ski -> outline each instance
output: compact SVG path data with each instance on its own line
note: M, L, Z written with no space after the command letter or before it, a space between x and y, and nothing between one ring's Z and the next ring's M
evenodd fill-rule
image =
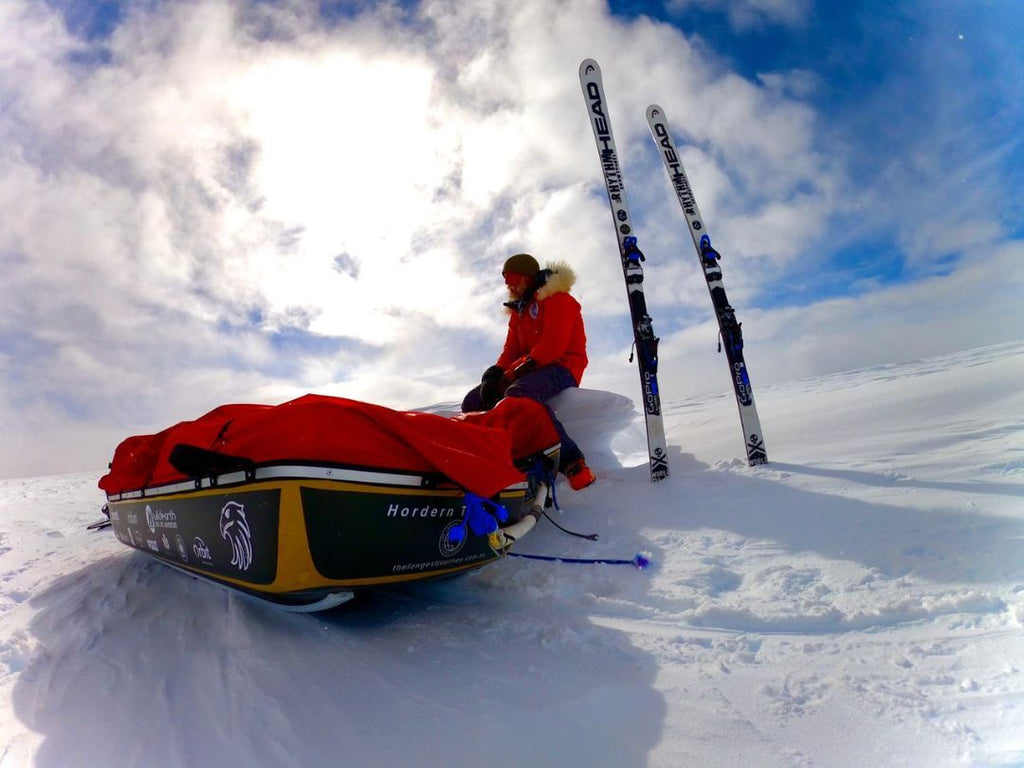
M657 376L658 354L658 339L654 333L652 321L647 311L643 282L644 276L641 262L645 260L633 233L618 156L609 118L600 68L596 61L588 58L580 64L579 77L596 143L618 242L620 258L628 296L643 399L652 483L664 479L669 474L665 436Z
M105 516L105 517L86 526L86 530L101 530L110 526L112 522L110 519L108 506L104 504L101 510Z
M710 238L705 231L702 219L663 111L657 104L647 108L647 120L652 136L660 151L667 172L684 214L710 294L727 358L743 431L748 462L752 466L767 463L767 453L754 400L753 392L744 358L741 325L728 301L722 280L722 271L719 264L720 256L712 247Z

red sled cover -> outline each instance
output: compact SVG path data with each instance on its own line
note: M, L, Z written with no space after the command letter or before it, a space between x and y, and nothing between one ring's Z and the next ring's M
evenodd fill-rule
M512 462L556 445L559 438L545 405L523 398L505 398L492 411L448 417L413 411L397 411L377 405L341 398L310 394L276 406L243 404L223 405L195 420L182 422L153 435L127 437L117 448L108 473L99 480L99 487L109 495L186 480L186 476L170 463L170 453L177 444L187 444L256 463L325 463L404 472L439 472L471 492L487 497L524 478Z

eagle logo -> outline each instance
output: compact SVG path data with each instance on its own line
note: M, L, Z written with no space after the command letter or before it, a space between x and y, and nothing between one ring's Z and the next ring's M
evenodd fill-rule
M232 549L232 555L231 564L235 566L242 571L246 571L251 564L253 555L250 526L246 518L244 506L234 501L230 501L221 509L219 528L222 538L229 543Z

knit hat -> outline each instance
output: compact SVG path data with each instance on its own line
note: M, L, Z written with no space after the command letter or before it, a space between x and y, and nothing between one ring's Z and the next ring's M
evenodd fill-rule
M513 273L527 276L532 278L536 276L540 270L539 264L533 256L525 253L522 253L511 256L506 260L502 269L502 274Z

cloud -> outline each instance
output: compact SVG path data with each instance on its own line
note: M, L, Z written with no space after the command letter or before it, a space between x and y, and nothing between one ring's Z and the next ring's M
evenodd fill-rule
M1024 313L1020 308L1020 285L1024 284L1024 244L1014 243L996 248L984 258L966 262L951 275L930 277L913 283L885 286L861 296L832 298L808 305L759 310L738 306L737 317L743 325L746 359L755 391L776 382L874 366L898 360L919 359L960 349L1010 342L1024 338ZM659 375L664 397L675 398L697 394L732 391L724 355L716 353L717 327L709 312L706 321L662 337ZM615 380L623 388L629 380L620 367Z
M749 336L755 378L833 369L838 365L964 342L979 325L966 300L931 332L900 306L901 295L933 308L951 287L984 291L962 253L992 248L1003 270L1015 269L1004 244L1006 229L979 215L998 151L963 166L978 196L963 217L933 215L944 199L904 187L915 223L899 229L905 258L925 263L942 250L941 271L921 269L927 281L904 294L865 282L851 297L796 308L769 298L786 276L827 266L829 247L858 242L857 206L875 206L889 190L855 193L842 143L826 145L825 117L809 102L824 86L805 72L776 72L745 79L668 23L613 17L599 0L501 2L497 0L427 0L419 4L353 4L346 16L324 17L313 4L208 0L130 5L102 23L77 20L70 30L56 5L8 0L0 10L0 268L0 402L6 439L0 454L0 476L102 467L119 435L157 429L228 401L276 402L314 389L404 408L459 399L497 354L505 329L498 265L512 252L530 250L542 261L567 258L577 269L593 359L585 384L635 394L635 368L625 361L631 341L618 254L576 72L584 56L601 60L630 200L646 254L648 300L662 343L666 391L697 392L718 374L713 356L706 379L696 375L717 333L688 235L642 116L649 102L665 107L715 244L727 257L727 286ZM806 4L720 4L737 22L801 25ZM860 323L888 341L874 356L855 330ZM804 345L791 344L792 328L800 328Z

